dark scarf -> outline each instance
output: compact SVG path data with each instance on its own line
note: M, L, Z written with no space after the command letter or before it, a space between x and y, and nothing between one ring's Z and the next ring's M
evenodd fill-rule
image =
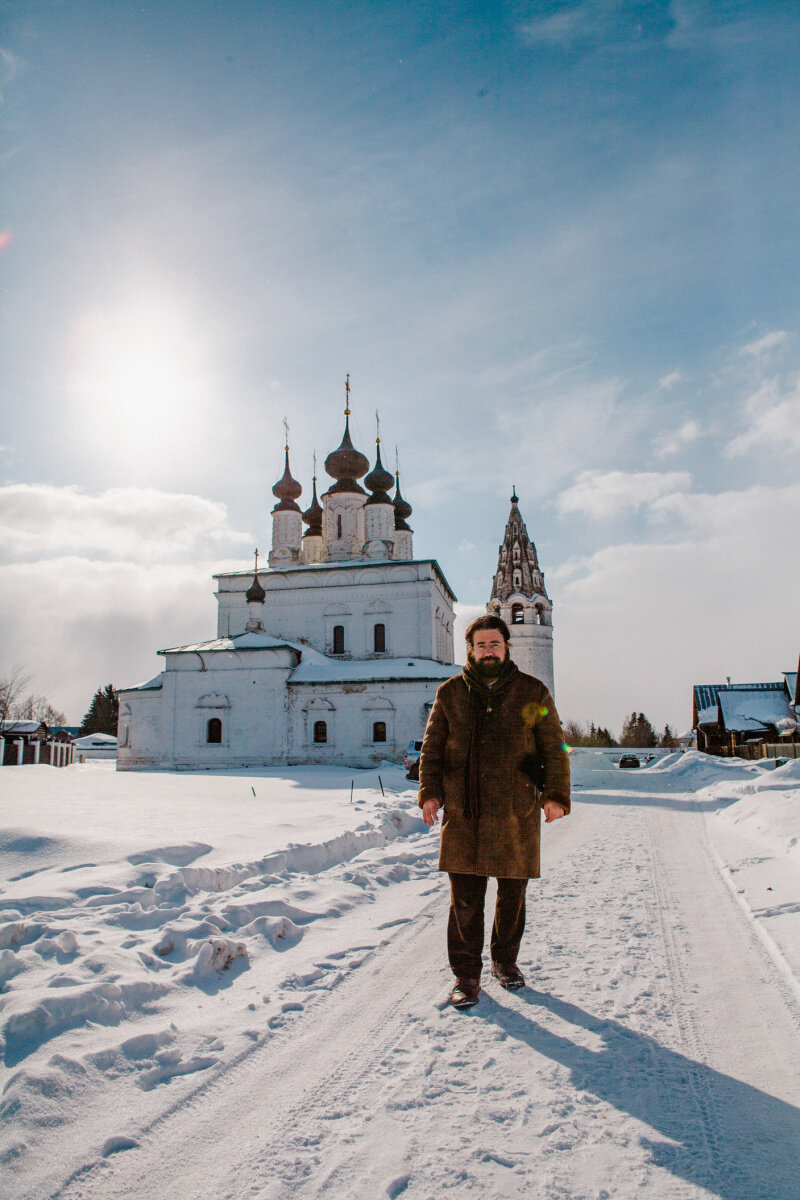
M508 656L502 664L500 672L490 686L473 663L468 663L461 673L469 691L471 706L470 739L466 770L466 798L465 817L478 819L481 805L480 780L480 741L487 709L501 703L505 694L520 671Z

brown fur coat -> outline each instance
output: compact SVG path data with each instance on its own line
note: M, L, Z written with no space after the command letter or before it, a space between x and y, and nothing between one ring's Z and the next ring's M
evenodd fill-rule
M426 728L420 760L420 807L428 799L443 803L439 869L449 872L499 877L535 878L540 876L541 804L552 799L570 811L569 764L558 715L548 690L542 682L511 665L513 677L493 700L490 690L485 699L470 687L468 670L440 685ZM470 816L470 773L478 791L477 813ZM536 758L543 768L544 786L541 792L532 777ZM470 772L470 744L478 754ZM480 710L476 727L476 703Z

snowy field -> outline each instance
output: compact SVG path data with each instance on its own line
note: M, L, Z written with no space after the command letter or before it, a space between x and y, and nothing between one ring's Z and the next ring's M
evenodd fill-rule
M374 771L315 768L217 774L117 774L110 763L5 769L0 774L0 997L4 1064L0 1166L4 1200L326 1198L536 1197L542 1200L721 1197L725 1200L798 1200L800 1186L800 760L774 770L758 764L673 754L638 771L618 771L601 751L573 752L574 815L543 830L543 879L529 885L528 930L520 959L529 987L509 995L487 975L478 1007L458 1014L446 1004L451 979L444 957L447 881L435 869L438 836L419 820L415 789L396 766Z

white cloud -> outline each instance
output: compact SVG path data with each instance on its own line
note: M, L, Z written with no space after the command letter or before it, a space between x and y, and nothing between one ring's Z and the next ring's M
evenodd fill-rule
M621 7L619 0L585 0L570 7L565 7L547 16L535 17L525 22L520 29L523 39L530 43L543 43L549 45L568 45L578 40L592 39L605 36L616 40L628 34L638 35L641 31L636 21L625 31L617 22Z
M786 342L789 337L788 332L783 330L778 330L767 333L753 342L748 343L741 347L739 353L760 357Z
M166 492L153 488L123 487L92 495L74 486L58 487L46 484L17 484L0 487L0 550L6 558L32 559L73 554L140 562L171 561L216 553L234 554L253 543L252 534L231 529L225 505L196 495Z
M557 505L562 513L583 512L596 519L607 519L618 515L626 510L637 510L652 503L664 495L688 488L691 483L691 476L686 472L656 473L588 470L581 473L576 483L560 495Z
M682 380L683 377L680 371L676 370L659 379L658 384L659 389L664 390L669 390Z
M161 669L154 653L158 648L213 636L216 626L213 573L227 569L242 569L251 563L252 535L231 528L226 507L196 495L163 492L150 488L116 488L94 495L75 487L17 484L0 488L0 554L6 563L0 573L0 644L6 651L0 674L13 662L20 662L35 679L35 688L67 713L71 723L80 720L96 687L112 681L117 686L136 684Z
M676 453L702 436L702 430L700 424L694 420L688 420L677 429L659 435L654 441L654 452L657 457L666 457Z
M11 84L19 73L23 64L21 59L3 46L0 46L0 89L3 89Z
M462 664L466 662L466 652L465 633L471 622L486 613L486 605L468 605L457 602L454 607L455 614L454 629L454 657L456 662Z
M728 457L737 457L757 449L766 449L777 455L800 451L800 379L794 380L789 391L783 393L779 379L764 380L758 390L746 401L745 410L750 426L726 445L724 452Z
M113 681L116 687L135 684L155 675L164 665L155 652L160 648L213 636L217 625L212 574L225 566L220 563L146 565L123 561L101 562L79 557L56 557L32 563L16 563L0 571L0 641L8 655L0 670L17 660L33 675L35 691L46 694L54 705L66 712L70 723L80 721L97 687Z
M783 488L758 487L746 491L665 497L659 504L687 522L682 540L668 544L612 545L597 551L579 566L572 562L562 581L553 573L557 702L561 716L600 721L618 733L626 713L643 707L654 724L688 727L691 717L691 688L694 683L721 681L729 674L738 679L773 680L796 662L799 646L795 599L800 591L800 483ZM764 537L765 529L781 529L783 541L779 552L773 539Z

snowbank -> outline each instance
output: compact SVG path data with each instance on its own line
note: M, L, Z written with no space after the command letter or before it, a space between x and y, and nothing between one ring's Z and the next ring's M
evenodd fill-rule
M400 769L387 764L375 772L319 767L229 773L116 773L110 764L93 763L55 771L46 766L4 769L0 812L0 970L0 1043L8 1076L2 1097L0 1161L14 1182L8 1193L19 1200L57 1192L66 1169L80 1171L88 1153L102 1160L137 1147L144 1131L196 1090L302 1017L304 1008L345 982L382 947L412 928L415 919L445 905L446 884L436 874L437 837L420 820L415 793ZM591 908L586 908L586 870L596 870L599 890L610 862L616 863L619 927L608 953L645 953L645 942L631 926L629 890L636 879L651 896L648 839L634 832L652 829L655 810L707 823L724 872L749 914L800 975L800 951L795 918L800 842L800 760L779 768L688 753L667 755L637 771L619 771L606 751L581 750L572 755L576 816L546 830L548 867L560 852L566 856L560 904L585 931L586 943L571 947L577 962L599 942ZM638 867L617 860L613 813L644 856ZM608 1004L637 991L623 967L609 982ZM366 1004L384 988L378 976L367 982ZM596 821L588 845L580 847L591 817ZM552 931L550 954L559 954L559 934ZM640 967L648 977L650 948ZM585 856L577 871L569 855ZM436 962L444 969L439 936Z

